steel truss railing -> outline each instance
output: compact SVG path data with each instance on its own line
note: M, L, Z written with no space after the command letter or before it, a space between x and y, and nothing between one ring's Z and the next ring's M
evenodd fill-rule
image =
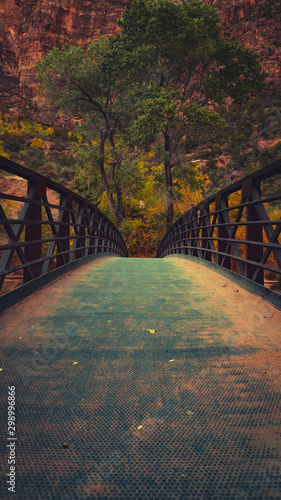
M216 264L233 271L260 284L264 284L264 270L270 271L281 275L281 246L280 242L281 224L280 215L274 216L274 206L277 214L281 212L278 208L278 204L281 200L281 189L272 196L267 195L269 183L273 186L280 182L276 176L281 173L281 159L272 164L240 180L211 196L182 215L173 225L163 238L157 253L157 257L163 257L173 254L186 254L198 257Z
M85 199L53 181L5 158L0 157L0 170L15 175L19 178L26 181L27 189L26 196L16 196L10 193L0 193L0 234L1 238L0 251L0 291L6 278L11 275L22 277L22 282L25 283L45 274L55 268L92 254L105 253L128 257L128 252L123 238L112 222L92 204ZM8 215L11 205L20 207L19 215L15 218ZM50 203L47 198L52 194L59 199L57 203Z

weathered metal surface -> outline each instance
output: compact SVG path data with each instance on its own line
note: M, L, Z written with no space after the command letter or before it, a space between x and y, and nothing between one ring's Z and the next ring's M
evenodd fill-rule
M0 157L0 170L14 174L28 181L27 186L27 194L19 197L9 193L0 193L0 231L1 239L6 237L7 241L0 245L0 290L2 289L7 275L17 272L22 274L24 283L44 274L53 268L58 267L88 255L105 252L127 257L128 253L123 238L112 222L93 205L83 198L60 185L7 159ZM9 208L9 202L21 207L17 219L8 214ZM48 201L49 192L57 193L59 201L55 204Z
M264 274L265 270L281 275L281 220L274 213L274 206L278 208L277 202L281 200L281 193L271 196L263 193L261 187L262 182L271 180L273 182L276 175L281 174L281 159L271 165L260 170L231 185L205 200L187 212L177 220L164 237L157 252L157 257L163 257L177 253L186 254L204 259L236 272L248 279L260 284L264 284ZM231 196L235 194L240 196L240 204Z
M118 499L239 500L281 498L281 372L281 332L280 311L221 276L198 264L175 257L167 259L101 259L78 269L32 296L1 316L1 382L0 386L2 430L0 498L5 500L9 498L6 481L7 467L7 386L16 386L16 499Z

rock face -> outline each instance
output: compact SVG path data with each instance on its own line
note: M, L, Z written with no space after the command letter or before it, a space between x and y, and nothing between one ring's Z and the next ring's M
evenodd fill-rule
M64 43L77 44L84 46L91 40L101 35L114 34L117 30L116 19L120 16L125 5L129 5L129 0L1 0L0 9L0 96L3 100L10 100L16 107L19 94L31 103L36 98L37 90L35 75L35 63L54 46L60 46ZM277 83L281 83L281 32L279 28L280 17L274 16L273 5L278 4L280 9L280 0L204 0L219 10L224 35L238 40L246 47L252 48L259 53L262 62L269 75L268 80ZM266 5L268 10L262 10Z
M2 91L9 78L13 80L14 87L17 82L22 94L28 97L35 97L37 90L35 76L35 63L54 46L60 46L64 43L77 44L84 46L94 38L98 38L101 35L113 34L117 31L116 19L121 16L122 10L126 4L126 0L100 0L1 0L0 9L0 60Z
M223 31L223 34L229 38L233 38L241 42L244 48L250 48L259 54L261 63L268 74L267 81L272 84L281 84L281 33L280 29L281 15L281 4L280 0L240 0L236 1L230 0L206 0L206 2L218 9L221 15Z

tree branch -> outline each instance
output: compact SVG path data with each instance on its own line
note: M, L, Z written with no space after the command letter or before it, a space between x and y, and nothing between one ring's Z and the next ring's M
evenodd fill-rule
M92 104L93 104L96 109L104 116L104 119L107 116L105 112L98 102L93 99L88 92L85 91L78 83L74 81L70 78L70 82L88 99L84 99L86 100ZM83 100L82 98L81 100Z

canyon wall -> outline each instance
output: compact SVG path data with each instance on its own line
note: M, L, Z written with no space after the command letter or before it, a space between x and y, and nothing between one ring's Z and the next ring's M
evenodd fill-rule
M64 43L77 44L86 46L93 38L97 38L101 35L114 34L117 30L116 19L121 16L124 6L130 4L129 0L0 0L0 96L2 104L7 101L10 107L22 105L23 100L26 105L36 102L37 88L35 73L35 63L54 46L60 46ZM269 74L268 80L277 83L281 83L281 45L280 18L268 15L264 16L260 6L272 3L264 0L204 0L219 10L224 35L241 41L244 47L250 47L258 52L262 63Z
M19 90L21 95L27 98L26 102L30 102L37 94L37 86L35 76L35 63L54 46L58 47L65 43L74 44L85 46L93 39L102 35L113 34L117 31L116 19L121 16L126 0L23 0L0 0L0 91L2 99L13 95L15 101L17 101Z

